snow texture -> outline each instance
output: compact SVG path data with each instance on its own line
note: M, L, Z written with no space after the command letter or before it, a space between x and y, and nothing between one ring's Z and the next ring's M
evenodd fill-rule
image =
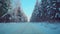
M44 22L40 23L0 23L0 34L60 34L60 23L49 23Z

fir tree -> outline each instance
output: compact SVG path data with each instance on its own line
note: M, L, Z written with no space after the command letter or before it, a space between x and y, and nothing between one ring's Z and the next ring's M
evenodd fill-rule
M4 15L4 14L8 12L10 0L0 0L0 17Z
M39 4L39 6L37 6L37 3L35 7L37 6L37 8L35 8L31 18L31 22L60 22L60 0L41 0L41 2L40 3L38 3ZM37 8L38 8L38 9ZM36 12L36 13L35 12ZM38 12L38 13L37 12ZM35 13L35 14L34 14ZM37 14L37 15L36 15Z
M10 4L10 0L0 0L0 22L2 22L3 21L4 23L4 19L5 20L9 18L4 17L7 13L9 9Z

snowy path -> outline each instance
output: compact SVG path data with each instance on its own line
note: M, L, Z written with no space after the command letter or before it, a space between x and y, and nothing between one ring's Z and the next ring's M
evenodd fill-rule
M7 24L3 23L5 24L1 23L0 24L0 34L60 34L60 24L51 24L45 23L47 24L43 23L5 23Z

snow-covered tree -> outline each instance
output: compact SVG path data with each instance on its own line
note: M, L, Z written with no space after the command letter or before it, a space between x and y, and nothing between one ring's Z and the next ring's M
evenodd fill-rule
M37 6L37 3L36 5L31 18L31 22L42 22L40 21L45 22L60 22L60 0L41 0L40 4L39 2ZM38 9L37 10L37 8L38 8Z
M19 0L0 0L0 4L1 2L0 6L2 3L2 5L0 9L1 11L0 10L1 15L0 13L1 18L0 16L0 22L27 22L27 17L23 12L21 8L21 6L19 2Z
M39 20L37 20L38 17L37 16L39 13L39 4L38 0L36 2L36 4L34 10L32 14L32 18L31 16L30 22L34 22Z
M2 22L3 20L3 23L5 19L6 20L9 18L4 17L7 13L9 9L10 5L10 0L0 0L0 22Z
M11 0L0 0L0 17L4 15L4 14L8 12L9 7L10 3L9 5L10 1Z
M33 12L32 15L31 20L29 21L34 22L40 22L44 21L45 13L46 13L46 9L45 6L47 6L43 4L47 1L45 0L44 1L43 3L43 0L39 1L40 0L35 0L37 1Z
M47 0L48 3L46 7L47 9L47 14L46 18L48 18L49 22L59 22L60 20L60 16L59 18L60 14L60 10L59 12L60 5L60 1L58 0Z

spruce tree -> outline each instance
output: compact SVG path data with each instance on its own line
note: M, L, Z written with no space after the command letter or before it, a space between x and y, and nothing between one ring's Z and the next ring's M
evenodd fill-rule
M27 18L23 12L22 11L20 5L19 1L18 3L19 0L16 0L16 3L15 0L0 0L0 11L1 9L0 14L0 22L6 22L4 23L9 22L27 22ZM13 5L13 3L14 3L14 4ZM15 6L14 7L14 5L15 5Z
M30 22L34 22L39 20L37 20L38 17L37 16L39 13L39 4L38 0L36 2L36 4L34 10L32 14L32 18L31 16Z
M35 11L34 10L31 18L31 22L60 22L60 0L41 0L41 3L40 1L37 11L36 8L34 9ZM38 15L36 11L40 12L38 13ZM36 13L37 15L38 16L35 15ZM33 13L36 12L35 14ZM34 18L34 19L33 20L33 18Z
M26 15L24 13L21 8L21 5L19 0L18 0L15 2L15 6L12 7L16 7L12 10L14 11L11 13L10 22L27 22L27 20L28 20Z
M4 15L4 14L8 12L10 0L0 0L0 17Z
M4 17L7 13L9 9L10 4L10 0L0 0L0 22L4 22L4 19L6 22L6 17Z

